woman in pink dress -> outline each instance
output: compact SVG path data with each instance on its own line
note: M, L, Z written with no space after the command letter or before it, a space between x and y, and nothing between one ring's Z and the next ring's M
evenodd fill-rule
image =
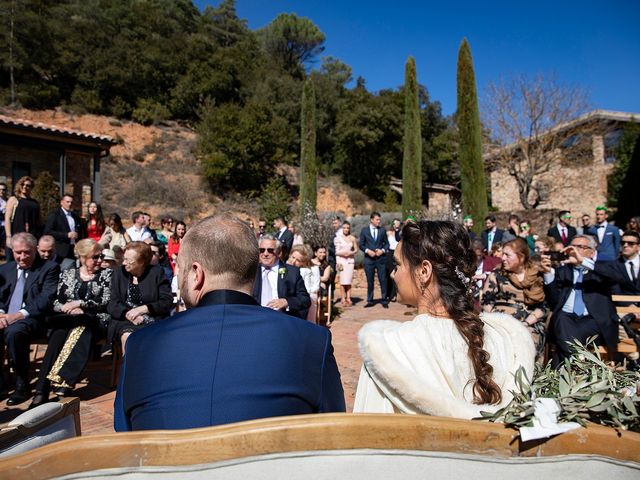
M351 296L351 287L355 263L355 255L358 249L355 237L351 235L349 222L345 221L342 226L342 234L337 234L334 240L336 255L336 267L338 271L341 295L341 304L346 307L352 305Z

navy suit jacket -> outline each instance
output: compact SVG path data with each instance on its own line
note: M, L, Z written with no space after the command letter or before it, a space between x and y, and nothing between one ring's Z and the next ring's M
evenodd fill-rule
M598 262L605 261L613 261L618 258L620 251L621 239L619 229L614 225L607 223L602 241L598 247L597 252L598 252L597 259ZM589 234L598 238L597 233L598 229L596 225L595 227L590 227Z
M298 267L279 262L278 265L278 298L283 298L288 301L289 309L284 313L306 319L311 300L305 286ZM252 295L258 304L261 304L262 282L261 268L259 265L253 288ZM285 271L283 275L279 273L284 267Z
M128 339L114 405L115 431L195 428L269 417L301 414L345 411L344 393L333 351L329 330L258 305L249 295L229 290L217 290L206 294L198 306L135 332Z
M62 208L59 207L49 214L44 229L44 234L53 236L55 240L56 255L61 258L74 258L74 245L71 245L71 241L68 237L70 230L68 222ZM70 212L75 222L75 227L74 231L78 234L79 241L83 236L81 220L76 213Z
M373 250L380 249L384 250L385 254L375 258L370 257L365 254L364 258L366 262L373 262L382 259L382 261L386 262L386 255L389 251L389 244L386 232L383 228L379 227L376 239L374 241L371 231L370 225L368 225L362 229L359 240L359 248L364 254L365 250Z
M60 266L56 263L52 261L44 261L37 256L32 266L28 271L28 275L25 281L23 301L25 310L29 313L29 317L38 320L43 320L50 307L57 290L60 271ZM11 296L14 290L17 278L17 264L13 261L0 266L0 308L7 313L10 302Z
M286 229L282 232L278 231L273 233L272 235L281 242L282 242L285 260L292 248L294 239L293 233L288 229Z
M608 279L594 271L586 271L583 276L582 290L583 294L583 299L589 313L595 320L598 325L604 341L609 348L615 348L618 340L618 328L616 311L611 299L611 283ZM545 286L545 293L547 302L553 310L552 322L562 309L573 289L573 266L563 265L555 270L555 277L553 282Z
M566 227L567 233L566 241L563 242L562 237L559 231L557 224L550 228L547 233L547 236L553 237L556 242L561 242L565 247L569 245L571 241L577 234L576 228L569 226Z
M498 229L496 229L493 240L492 245L503 240L504 230ZM487 249L488 252L488 231L484 229L481 233L481 240L486 251Z
M614 262L596 262L594 271L607 278L613 282L612 293L620 295L640 295L640 275L638 275L634 283L630 277L626 267L624 259L621 258Z

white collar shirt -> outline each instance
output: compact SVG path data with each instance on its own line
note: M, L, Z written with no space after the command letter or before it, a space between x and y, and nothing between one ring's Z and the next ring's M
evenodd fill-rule
M636 281L639 274L640 264L640 255L636 255L631 259L624 259L625 267L628 276L631 281L635 275ZM632 275L631 270L631 265L633 265L634 271L634 275Z
M278 299L278 263L271 267L267 267L261 266L261 273L264 279L265 271L268 270L270 271L266 274L268 280L271 287L272 295L272 299Z
M609 222L605 221L600 224L598 224L596 228L597 232L597 236L600 243L602 243L608 223Z

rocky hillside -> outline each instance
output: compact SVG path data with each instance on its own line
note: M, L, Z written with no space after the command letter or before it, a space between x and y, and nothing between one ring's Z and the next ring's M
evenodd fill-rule
M197 135L191 128L174 122L169 122L147 127L134 122L96 115L78 115L64 112L60 109L39 111L21 110L4 111L3 114L23 119L87 132L112 136L119 143L111 149L111 156L103 162L103 188L102 205L105 213L118 212L125 217L135 209L148 211L155 217L166 214L191 221L220 211L231 211L249 218L257 219L259 209L256 200L232 193L224 198L212 194L201 174L201 168L193 152L197 141ZM319 178L318 193L318 209L322 211L339 212L347 216L360 213L365 213L379 206L363 194L344 185L336 178ZM283 166L280 170L292 186L297 184L297 168Z

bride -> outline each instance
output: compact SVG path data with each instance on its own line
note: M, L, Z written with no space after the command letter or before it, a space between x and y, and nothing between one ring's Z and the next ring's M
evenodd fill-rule
M474 310L472 277L476 268L476 262L468 234L461 224L445 221L408 222L402 230L402 239L395 251L396 268L392 275L398 290L398 301L418 308L418 315L411 321L403 323L385 320L371 322L360 330L358 338L363 363L356 394L354 412L391 413L417 413L460 418L480 417L480 411L494 411L506 405L516 387L513 374L522 365L530 379L533 371L535 350L531 336L525 327L511 316L499 313L485 313L479 316Z

